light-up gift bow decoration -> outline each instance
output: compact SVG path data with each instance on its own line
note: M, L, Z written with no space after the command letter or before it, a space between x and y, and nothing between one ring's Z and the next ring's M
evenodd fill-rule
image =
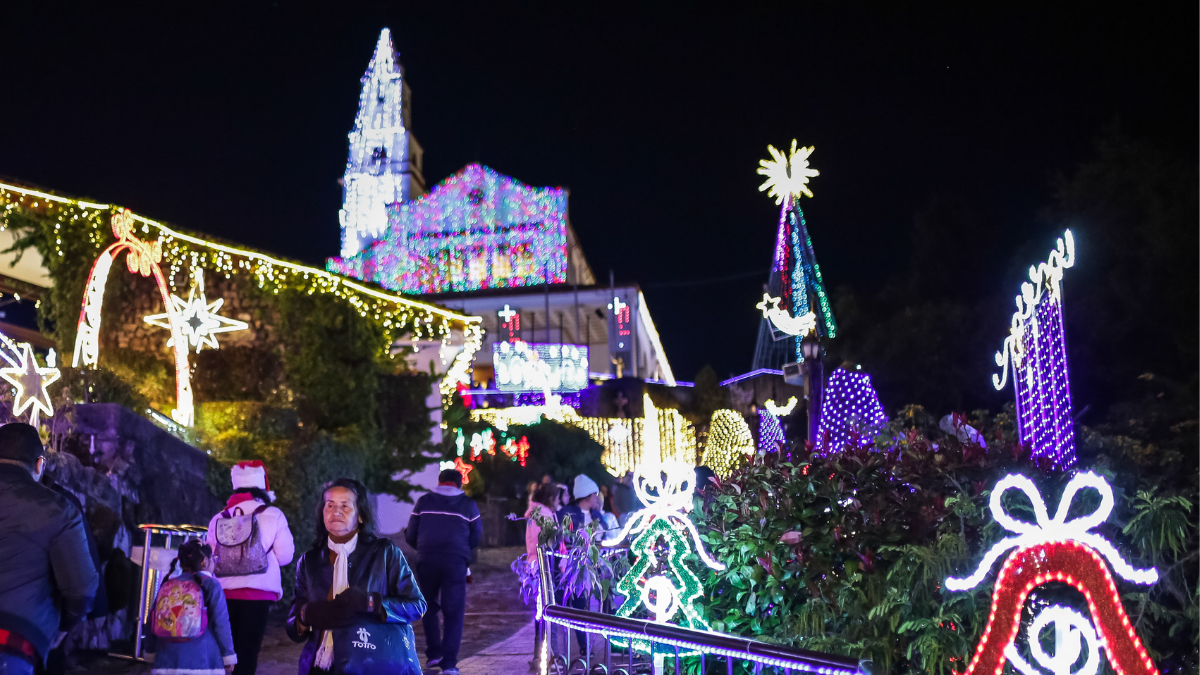
M1031 479L1013 474L1000 480L991 493L990 508L995 520L1016 535L999 541L989 550L974 573L964 578L946 578L945 588L954 592L976 587L1003 553L1012 548L996 579L989 619L966 674L1000 675L1007 659L1016 653L1014 642L1020 628L1022 609L1031 590L1052 580L1069 584L1084 595L1099 636L1095 646L1104 649L1117 675L1157 675L1158 671L1131 624L1105 561L1124 579L1147 586L1159 580L1157 570L1132 568L1109 542L1091 530L1105 521L1115 505L1111 487L1098 475L1090 472L1075 475L1066 487L1054 517L1050 518L1044 501ZM1035 524L1019 520L1006 513L1001 500L1005 491L1015 488L1025 493L1034 507ZM1067 514L1077 491L1090 487L1100 493L1102 503L1090 514L1067 520ZM1034 651L1035 659L1058 675L1054 668L1070 668L1074 660L1062 667L1065 657L1037 658L1045 652ZM1022 660L1013 662L1028 675L1038 672ZM1031 631L1031 642L1037 642L1037 635ZM1082 670L1074 675L1086 675Z
M637 558L629 571L618 584L618 591L627 598L617 611L617 616L629 616L643 604L660 624L670 622L680 611L684 614L678 625L704 630L709 629L693 602L702 594L700 581L684 562L684 558L694 550L705 565L714 570L723 570L726 566L709 556L695 526L687 516L696 480L694 468L682 462L644 463L636 470L633 488L646 508L634 513L617 535L604 541L603 546L615 546L632 534L638 535L630 545ZM666 542L669 552L664 571L674 577L674 582L665 574L652 575L639 582L658 561L655 549L660 537ZM639 643L636 648L645 650L646 646Z

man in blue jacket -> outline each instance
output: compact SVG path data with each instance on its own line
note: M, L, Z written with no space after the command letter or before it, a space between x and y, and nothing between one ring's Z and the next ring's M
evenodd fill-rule
M38 483L45 469L46 461L38 432L26 423L11 423L0 427L0 672L12 675L32 675L35 664L43 663L50 650L57 645L70 627L88 614L100 581L90 555L81 511L60 495Z
M475 501L465 495L461 488L463 476L455 469L447 469L440 472L438 486L417 500L405 532L406 542L418 551L417 576L418 584L429 606L422 619L426 643L427 667L439 667L444 675L458 675L457 660L463 632L467 574L472 550L478 546L482 533L481 517ZM444 633L439 623L439 610L444 618Z

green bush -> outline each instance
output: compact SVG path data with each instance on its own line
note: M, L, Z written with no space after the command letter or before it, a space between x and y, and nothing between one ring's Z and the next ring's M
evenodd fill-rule
M1007 416L988 419L976 414L970 422L988 438L987 450L940 433L921 408L908 408L889 424L873 448L788 464L774 455L742 469L698 498L694 518L711 552L729 568L706 577L704 603L712 629L800 647L873 659L882 672L949 674L964 671L989 613L991 588L988 584L967 592L945 592L940 585L947 576L970 573L992 543L1009 534L993 521L987 506L992 486L1007 473L1020 472L1034 480L1052 510L1070 475L1041 469L1013 441ZM1196 455L1174 467L1189 470L1166 477L1159 460L1130 440L1084 433L1081 465L1108 476L1117 494L1117 508L1100 531L1139 566L1157 566L1164 579L1149 590L1119 581L1126 607L1161 669L1195 670L1197 642L1196 568L1197 542L1193 510L1196 493ZM1083 597L1061 585L1047 587L1046 596L1078 607ZM1009 511L1033 520L1029 502L1005 497ZM1089 491L1079 499L1095 499Z

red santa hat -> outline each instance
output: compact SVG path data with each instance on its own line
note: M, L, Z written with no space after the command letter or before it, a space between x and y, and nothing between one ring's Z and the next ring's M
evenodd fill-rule
M256 460L238 462L231 469L231 478L232 486L235 490L249 488L258 488L266 492L274 501L275 495L270 489L265 467L261 461Z

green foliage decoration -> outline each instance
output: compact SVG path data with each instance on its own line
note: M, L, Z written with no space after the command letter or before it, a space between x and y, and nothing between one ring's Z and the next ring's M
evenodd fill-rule
M987 584L963 593L943 590L943 580L972 571L985 551L1007 533L992 520L988 506L991 487L1003 476L1016 471L1030 477L1052 505L1071 476L1035 465L1013 437L1010 415L972 414L968 422L988 439L986 449L938 431L935 418L912 406L894 417L872 448L786 462L773 454L735 472L730 478L698 494L693 517L711 553L728 567L724 573L706 573L702 604L714 630L805 648L872 659L880 672L950 675L964 671L988 616L992 588ZM1190 415L1172 417L1176 431L1150 445L1145 434L1124 437L1106 429L1085 430L1080 445L1081 467L1103 473L1115 489L1117 508L1099 531L1140 567L1158 567L1162 579L1149 589L1118 581L1130 618L1161 669L1196 673L1197 632L1200 628L1197 612L1196 444ZM1075 591L1052 584L1039 590L1044 598L1086 609ZM1032 506L1021 498L1006 494L1006 508L1017 517L1032 520ZM1170 406L1157 398L1141 413L1143 419ZM1164 448L1190 449L1175 456Z

